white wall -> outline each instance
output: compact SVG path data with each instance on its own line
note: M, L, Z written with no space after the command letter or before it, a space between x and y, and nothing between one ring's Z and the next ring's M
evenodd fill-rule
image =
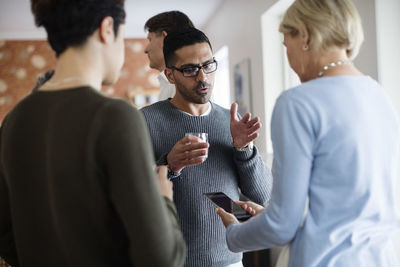
M377 64L377 51L376 30L375 7L375 0L353 0L360 14L362 22L364 33L364 42L361 47L360 52L356 59L354 61L355 66L363 73L370 76L375 79L379 78L378 77Z
M276 100L283 91L300 83L292 84L289 81L287 74L289 73L297 77L293 70L291 70L286 56L286 49L282 44L283 40L283 36L278 30L281 21L286 10L293 2L293 0L280 0L273 5L265 12L261 16L263 59L264 90L265 96L264 102L265 110L265 118L266 125L270 125L271 121L272 113ZM273 156L273 153L270 128L266 129L266 139L265 139L267 150L267 162L271 164Z
M379 81L387 91L396 108L400 117L400 55L399 51L400 45L400 0L376 0L376 25L378 42L377 40L378 62L378 77Z
M268 128L269 131L269 125L265 125L264 90L263 75L261 21L261 16L276 0L253 0L249 1L237 0L227 0L221 5L220 9L206 25L203 29L209 38L213 46L213 50L216 51L225 45L229 46L229 62L231 73L231 102L234 98L233 83L233 71L234 65L246 58L250 58L251 79L252 91L253 115L260 117L263 125L263 129ZM256 140L256 144L262 155L265 155L266 151L265 140L266 140L265 131L260 131L260 137Z
M376 22L378 61L378 77L379 81L384 87L392 101L400 118L400 53L397 51L400 47L400 16L398 15L400 12L400 0L376 0ZM395 239L395 244L400 256L400 232ZM400 192L400 171L399 169L397 191ZM400 194L397 194L398 198L398 203L400 203ZM398 160L400 167L400 157Z

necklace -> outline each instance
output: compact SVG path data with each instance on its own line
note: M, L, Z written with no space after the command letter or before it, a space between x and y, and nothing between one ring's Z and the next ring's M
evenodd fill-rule
M330 64L325 65L322 69L318 74L318 77L322 77L327 70L331 68L345 64L351 64L353 63L349 60L337 60L339 61L328 63Z
M52 82L48 81L44 83L46 85L52 87L61 85L66 83L75 82L85 82L85 79L81 77L77 76L70 76L72 77L68 77L56 82Z

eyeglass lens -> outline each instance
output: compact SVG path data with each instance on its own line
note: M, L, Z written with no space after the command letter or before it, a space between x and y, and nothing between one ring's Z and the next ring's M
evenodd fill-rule
M202 66L195 66L181 69L184 76L188 77L193 76L197 76L201 68L205 74L208 74L214 72L217 68L217 62L216 61L212 62L211 62Z

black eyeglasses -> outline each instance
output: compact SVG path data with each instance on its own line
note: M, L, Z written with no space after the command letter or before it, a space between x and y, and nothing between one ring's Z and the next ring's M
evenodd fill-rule
M182 73L184 77L193 77L197 76L200 70L202 69L205 74L208 74L216 71L217 69L217 62L215 59L213 62L207 63L201 66L193 66L182 68L178 68L174 66L169 67Z

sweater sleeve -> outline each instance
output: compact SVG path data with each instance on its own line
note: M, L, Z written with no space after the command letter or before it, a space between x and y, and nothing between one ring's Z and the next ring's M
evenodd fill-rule
M309 111L305 106L293 99L280 97L277 102L274 109L271 125L272 129L272 137L274 152L274 160L273 167L274 183L270 205L260 214L241 224L231 224L227 230L227 241L229 249L235 252L261 249L285 245L293 239L301 222L303 215L308 192L309 183L313 158L313 154L312 150L314 141L314 137L312 123Z
M9 201L9 196L6 184L3 173L3 168L2 159L3 153L1 153L0 162L0 256L8 263L14 266L18 266L18 260L17 255L14 238L13 236L11 215ZM1 138L0 143L1 145ZM1 131L0 134L1 137Z
M125 102L109 105L99 115L99 120L104 122L100 130L101 134L99 141L99 150L108 179L110 198L124 225L129 240L131 260L135 266L181 266L185 260L186 248L178 222L174 203L162 197L159 189L155 171L154 155L149 136L142 114Z
M252 151L234 151L234 160L239 176L239 186L243 194L251 200L261 205L266 204L269 200L271 196L272 186L273 181L270 168L265 164L259 155L257 148L256 149L255 145Z

